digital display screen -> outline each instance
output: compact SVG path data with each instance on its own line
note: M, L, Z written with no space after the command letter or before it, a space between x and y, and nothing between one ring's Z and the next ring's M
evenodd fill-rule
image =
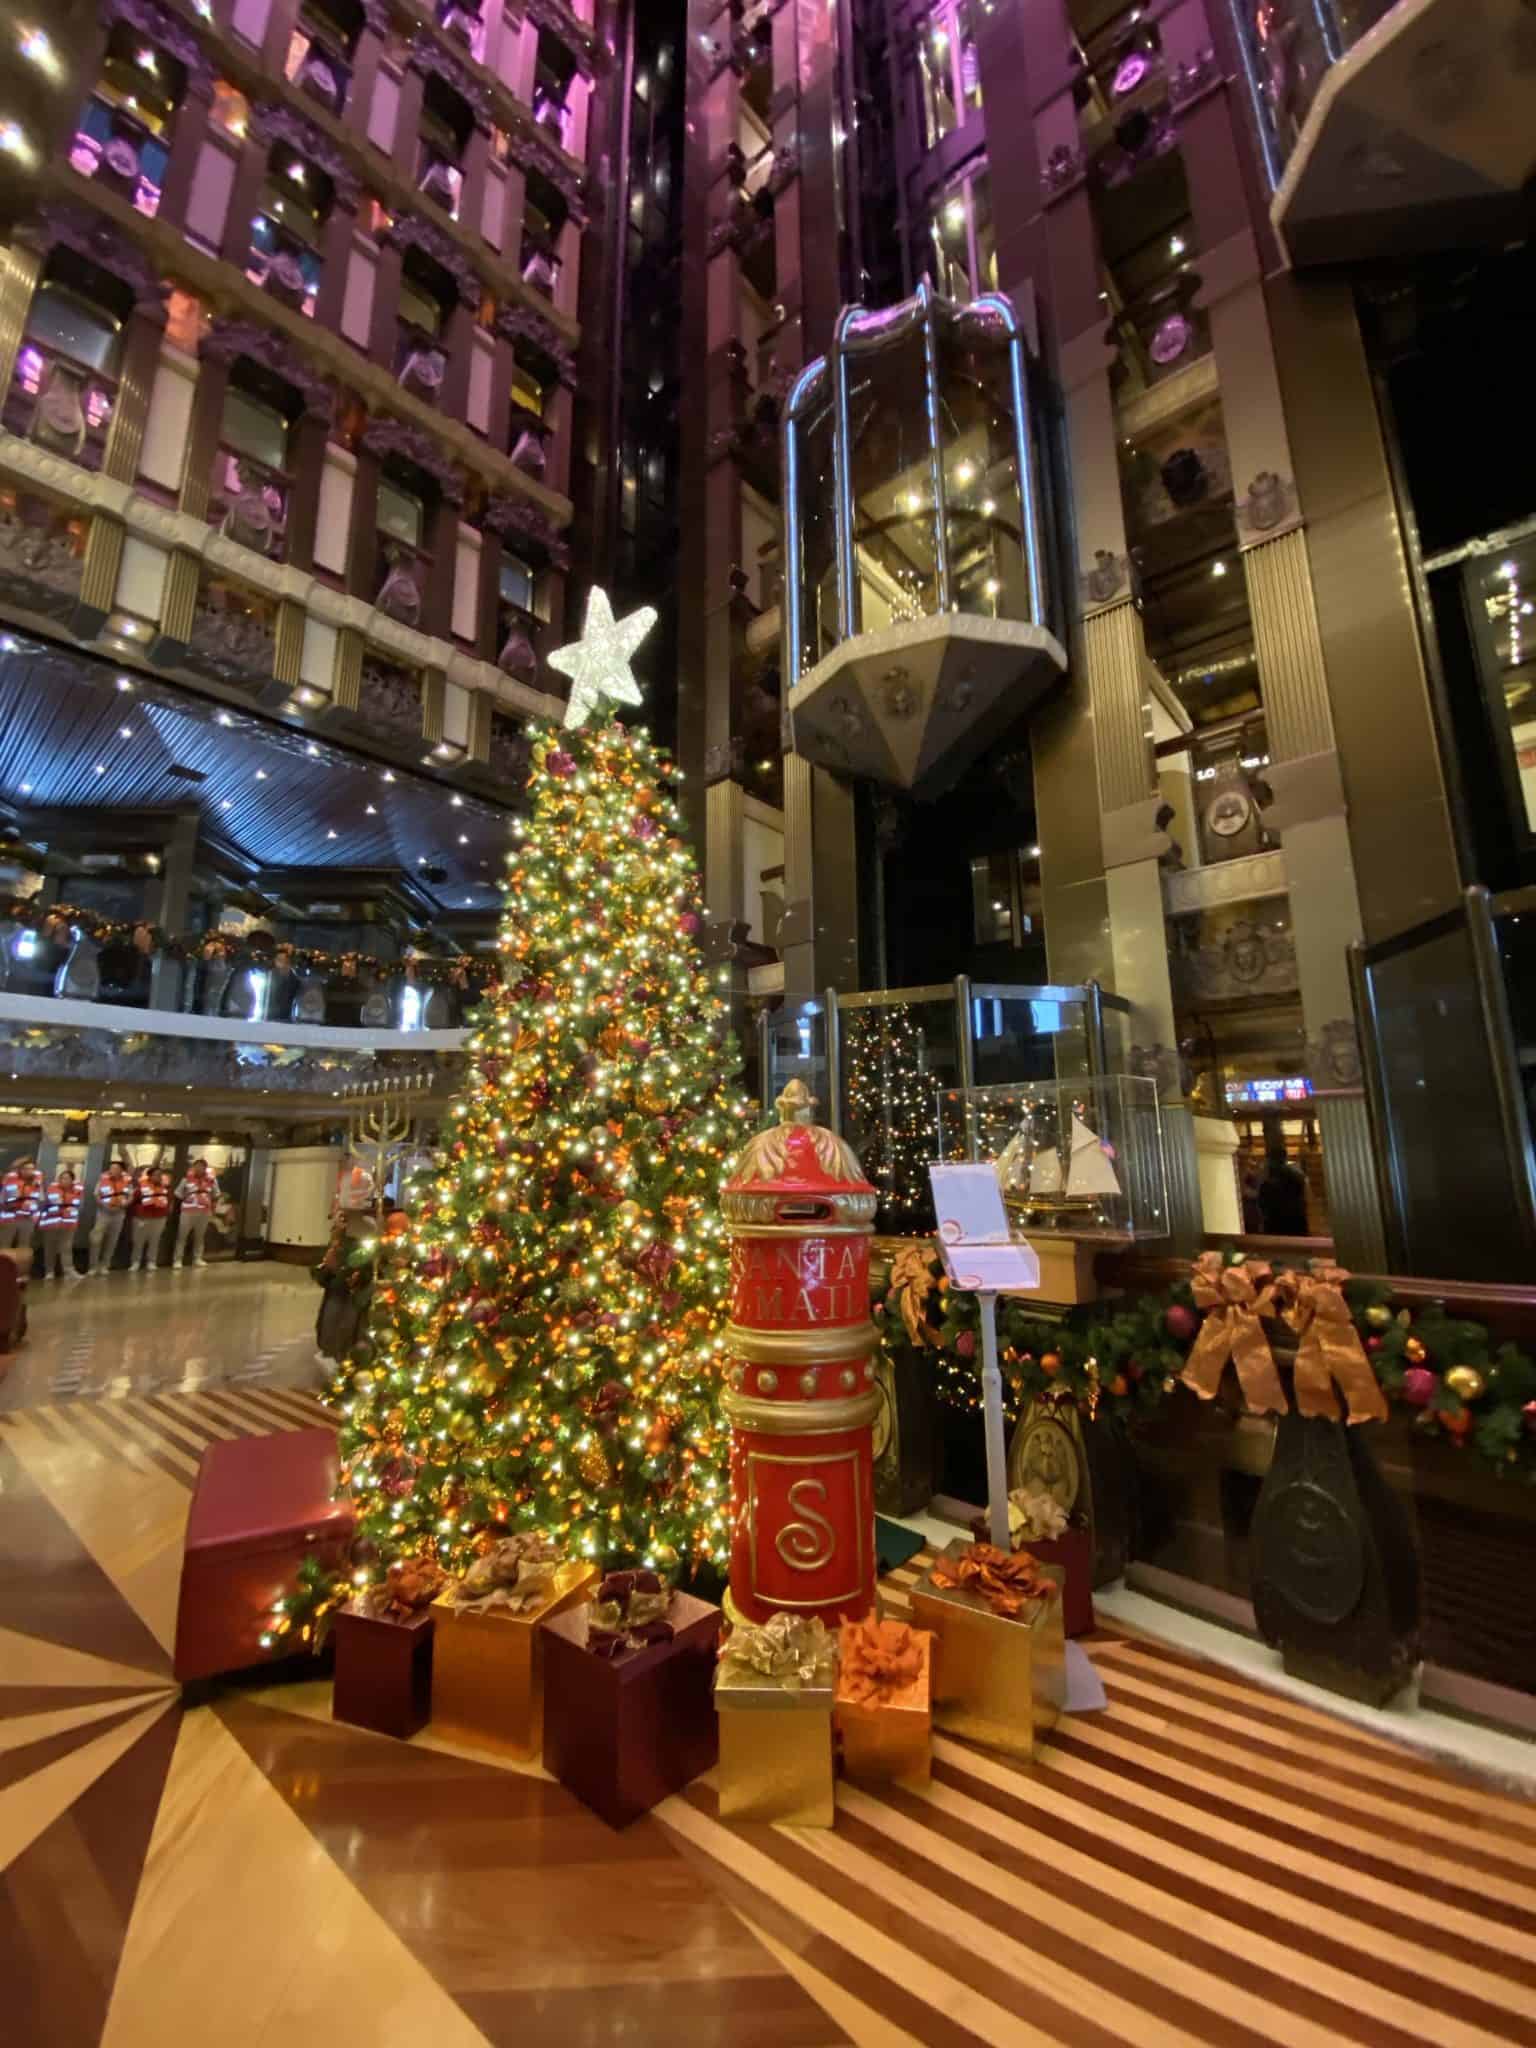
M1225 1098L1229 1105L1271 1106L1307 1100L1313 1093L1311 1081L1304 1077L1275 1077L1229 1082L1225 1085Z

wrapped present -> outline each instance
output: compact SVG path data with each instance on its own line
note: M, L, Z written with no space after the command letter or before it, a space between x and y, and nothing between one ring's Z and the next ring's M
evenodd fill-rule
M504 1560L503 1570L515 1573L510 1583L488 1583L482 1593L464 1598L465 1581L434 1603L432 1722L435 1731L450 1739L524 1760L540 1753L543 1725L543 1621L590 1601L598 1579L597 1567L589 1562L527 1558ZM537 1585L528 1585L520 1574L530 1561L539 1565Z
M1074 1523L1057 1498L1042 1489L1025 1487L1010 1491L1008 1498L1010 1546L1016 1551L1027 1551L1039 1564L1058 1567L1063 1573L1063 1619L1065 1636L1071 1638L1091 1632L1095 1624L1092 1594L1094 1555L1092 1534L1088 1528ZM983 1545L989 1538L988 1516L980 1515L970 1524L973 1534Z
M1004 1553L989 1545L956 1539L911 1594L913 1618L935 1636L934 1724L1025 1760L1032 1758L1038 1740L1054 1725L1065 1703L1065 1649L1060 1570L1040 1565L1029 1552Z
M431 1716L434 1620L430 1610L416 1610L399 1618L371 1611L358 1601L339 1609L332 1619L331 1637L336 1657L332 1710L334 1719L406 1741L424 1726Z
M901 1622L878 1620L873 1614L864 1622L843 1624L840 1631L840 1661L835 1710L845 1773L855 1781L927 1785L931 1771L932 1691L932 1635Z
M780 1612L762 1626L739 1622L721 1649L715 1676L715 1703L719 1724L719 1810L721 1817L830 1827L834 1816L832 1721L838 1642L819 1618Z
M652 1610L649 1596L631 1613L636 1586L619 1598L611 1595L612 1579L603 1583L597 1605L559 1614L543 1622L546 1710L544 1760L547 1769L612 1826L622 1828L715 1764L719 1738L711 1691L721 1620L720 1608L683 1593L670 1594L664 1613Z

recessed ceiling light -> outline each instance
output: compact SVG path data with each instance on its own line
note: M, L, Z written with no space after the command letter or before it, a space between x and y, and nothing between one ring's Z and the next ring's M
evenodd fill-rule
M131 692L133 686L131 681L127 676L119 675L116 679L116 687L119 692Z
M313 742L306 745L306 755L311 758L318 758L320 750Z
M370 803L366 807L366 815L377 815L377 807Z
M1170 254L1175 257L1180 257L1185 253L1186 245L1182 237L1175 235L1170 237L1169 248Z
M221 801L221 809L226 811L232 808L231 800L225 799Z
M220 711L217 715L216 722L222 726L229 727L234 723L232 716L226 711ZM124 687L120 678L119 687Z
M326 836L328 840L335 840L338 836L334 829L328 829Z
M94 767L94 773L99 776L106 774L106 766L102 763L97 763Z
M133 738L132 729L126 726L119 727L119 736L125 740Z
M462 795L455 793L450 800L452 807L462 807L464 801Z
M30 795L33 791L34 785L28 781L20 785L21 793L25 795Z
M469 840L468 835L460 834L457 842L461 845L469 845Z
M267 771L259 769L255 771L255 779L260 780L268 779Z
M1216 577L1224 577L1227 573L1227 566L1224 560L1217 560L1212 566L1211 574Z
M383 772L381 779L387 784L392 784L396 779L392 771L387 770Z

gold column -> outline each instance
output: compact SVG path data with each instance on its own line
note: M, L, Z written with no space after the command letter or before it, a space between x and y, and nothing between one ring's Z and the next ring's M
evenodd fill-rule
M470 708L468 758L478 762L488 762L492 726L493 700L487 692L477 690L472 696Z
M26 320L43 260L35 251L13 242L0 256L0 393L9 389Z
M125 528L121 521L105 513L97 512L92 519L83 559L77 613L77 631L93 636L113 609L124 548Z
M1295 528L1246 550L1243 555L1271 760L1278 761L1327 752L1335 745L1327 681L1304 530Z
M165 659L160 649L168 643L172 649L184 650L192 635L200 577L199 559L182 549L173 549L167 562L155 659Z
M337 631L334 659L332 707L339 710L355 710L359 707L363 646L363 638L354 628L344 627Z
M122 372L102 460L102 475L130 483L136 478L165 323L163 313L137 306L127 321L122 353Z
M1095 763L1101 813L1109 814L1144 800L1156 792L1156 780L1146 723L1142 677L1145 659L1141 620L1130 598L1087 617L1083 625L1085 666L1093 719Z
M711 783L706 790L705 848L706 906L712 922L728 925L742 921L745 914L742 866L743 792L740 784L728 778Z
M445 721L446 687L446 673L435 669L427 669L422 676L422 702L423 740L433 746L443 738Z
M273 677L278 682L292 688L300 683L306 620L305 608L293 599L285 598L279 603L274 634Z

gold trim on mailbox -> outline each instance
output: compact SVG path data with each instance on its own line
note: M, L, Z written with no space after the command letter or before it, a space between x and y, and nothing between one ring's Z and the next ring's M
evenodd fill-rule
M784 1401L756 1399L728 1389L721 1396L722 1407L728 1421L735 1427L781 1434L826 1434L840 1432L872 1423L881 1403L878 1393L872 1389L853 1396L821 1401Z

